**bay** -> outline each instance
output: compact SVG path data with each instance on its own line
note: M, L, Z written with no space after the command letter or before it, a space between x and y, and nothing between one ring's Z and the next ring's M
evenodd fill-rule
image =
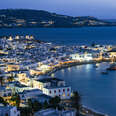
M4 29L6 28L0 29L0 36L5 35L15 35L19 34L20 35L24 35L28 34L30 35L34 35L36 39L39 39L44 41L53 42L58 44L73 45L77 44L81 45L84 44L89 44L89 45L94 42L96 42L98 44L116 44L116 27L85 27L81 28L20 28Z
M87 106L97 111L108 114L111 116L115 116L116 114L116 72L111 72L110 71L108 75L103 75L99 72L101 72L101 65L98 69L94 68L92 64L89 64L85 65L77 66L65 69L64 69L55 73L55 76L59 78L63 79L71 86L73 90L78 90L82 97L82 103ZM52 42L57 44L66 45L80 45L84 44L85 45L89 45L93 43L91 42L94 42L98 44L110 44L115 45L116 43L116 27L86 27L82 28L20 28L4 29L6 28L0 29L0 36L7 35L7 36L12 35L33 35L37 39L44 41Z
M101 72L106 64L107 63L103 63L97 68L94 67L93 64L82 65L69 68L60 70L55 73L55 77L62 79L63 79L71 86L73 91L77 91L80 93L82 101L81 100L82 104L83 104L88 107L95 110L95 111L100 112L106 114L107 114L110 116L116 116L116 72L114 71L109 72L108 75L105 75L101 74Z

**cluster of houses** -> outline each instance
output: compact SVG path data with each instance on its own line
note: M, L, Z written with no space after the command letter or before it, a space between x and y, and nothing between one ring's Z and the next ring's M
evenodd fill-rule
M97 59L99 60L104 58L108 59L116 57L116 51L112 50L112 46L106 45L102 46L96 45L94 47L88 46L70 46L70 47L63 45L59 45L59 46L51 43L43 42L39 40L37 40L32 36L27 35L25 36L18 36L18 35L14 37L10 36L1 37L0 42L0 96L4 98L10 97L14 92L16 92L20 95L21 101L21 106L26 108L27 104L27 100L31 98L32 99L39 101L40 103L44 103L45 101L49 101L52 97L59 96L62 100L66 99L70 99L72 91L71 88L65 81L58 78L45 76L41 76L52 70L56 67L58 67L67 62L70 63L71 61L82 62L89 62L94 60ZM56 116L75 116L75 112L74 110L66 111L60 111L52 109L46 109L48 110L43 110L36 113L35 116L51 116L55 113ZM17 107L9 106L0 106L0 116L20 116L20 112L15 108Z
M71 91L72 93L71 87L66 84L64 80L58 79L59 78L46 77L42 79L30 79L27 77L22 77L20 78L19 76L19 82L24 85L25 84L26 86L30 86L35 89L37 89L41 91L42 91L42 93L48 96L53 97L58 96L62 99L69 99L71 96ZM35 95L34 93L33 95ZM40 93L41 95L41 92Z
M17 107L11 106L2 106L1 104L0 109L0 116L20 116L20 111L17 110Z

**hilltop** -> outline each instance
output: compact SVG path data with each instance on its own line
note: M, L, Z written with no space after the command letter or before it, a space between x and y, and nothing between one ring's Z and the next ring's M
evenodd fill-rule
M17 27L74 27L91 26L109 26L116 25L116 24L109 22L97 19L97 18L89 16L78 17L74 17L70 16L62 15L41 10L37 10L21 9L2 9L4 10L0 10L0 27L10 28Z

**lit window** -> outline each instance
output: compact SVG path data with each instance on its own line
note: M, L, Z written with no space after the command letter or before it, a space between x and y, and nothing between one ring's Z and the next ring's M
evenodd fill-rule
M70 96L69 92L67 95L68 96Z
M65 97L65 93L61 96Z

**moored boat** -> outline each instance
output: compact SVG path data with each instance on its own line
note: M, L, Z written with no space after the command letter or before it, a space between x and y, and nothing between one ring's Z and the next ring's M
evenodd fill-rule
M116 70L116 64L114 63L115 64L111 64L109 68L106 69L108 70Z
M100 73L103 74L105 75L109 73L107 71L103 71L103 72Z
M96 68L98 68L99 64L98 63L93 66Z

